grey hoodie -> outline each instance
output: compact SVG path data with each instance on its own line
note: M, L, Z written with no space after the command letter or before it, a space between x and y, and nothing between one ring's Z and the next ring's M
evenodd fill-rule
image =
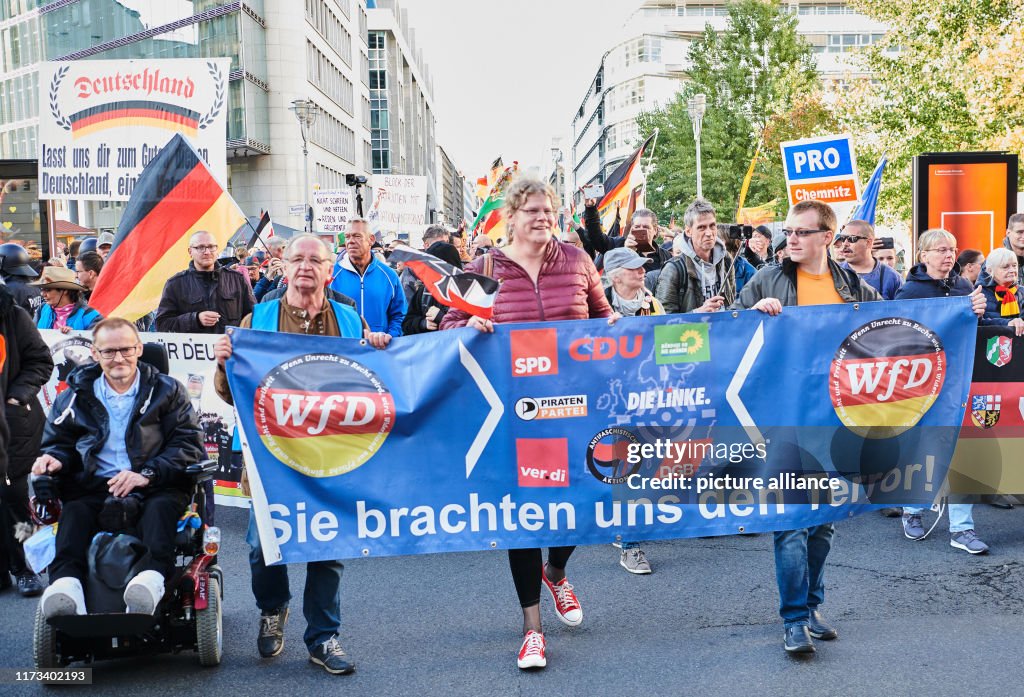
M726 307L736 300L734 263L721 240L716 239L710 262L706 262L696 254L688 237L684 235L680 245L680 255L664 265L655 294L667 313L683 313L690 312L704 304L706 300L715 295L723 295Z

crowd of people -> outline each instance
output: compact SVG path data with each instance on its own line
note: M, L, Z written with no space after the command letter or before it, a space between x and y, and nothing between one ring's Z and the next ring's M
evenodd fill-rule
M928 230L917 239L919 262L900 274L892 246L878 243L872 224L857 219L840 226L831 207L813 200L793 205L781 230L740 230L720 223L714 206L699 198L686 209L681 228L661 226L654 212L642 208L605 233L594 200L586 200L582 225L558 234L558 201L548 184L523 176L506 193L507 240L500 245L482 234L468 243L462 232L435 225L423 232L423 251L456 268L500 280L491 320L442 305L407 268L389 262L390 251L361 217L350 221L340 250L313 234L271 239L256 249L221 249L209 231L195 231L189 239L187 268L168 279L156 311L136 321L103 317L88 304L114 239L100 235L34 269L23 247L0 245L0 346L0 393L7 417L0 420L1 473L0 589L15 583L22 596L40 596L43 615L85 614L85 552L107 498L137 495L143 512L140 535L153 557L124 590L126 606L136 612L154 612L161 599L170 565L169 533L180 515L183 493L180 470L203 455L202 434L185 386L141 363L140 330L217 334L215 388L222 400L233 402L224 367L233 350L227 327L363 339L383 351L395 337L465 327L491 333L496 323L607 318L609 325L626 316L753 309L774 316L789 306L968 295L981 325L1002 325L1024 335L1019 279L1024 261L1024 213L1010 217L1003 246L986 255L977 250L958 250L955 236L942 229ZM835 530L832 524L774 533L776 576L786 652L814 653L813 639L832 640L839 634L823 615L824 569ZM557 619L573 627L583 622L583 611L566 571L574 547L553 548L508 550L509 566L523 616L523 639L516 659L519 668L543 668L548 660L539 604L544 590L553 598ZM333 674L352 673L354 665L339 643L342 563L336 561L309 562L303 596L304 638L311 661ZM27 484L30 474L61 479L64 509L48 586L27 565L15 528L29 522ZM260 611L257 650L267 659L282 653L291 596L287 566L266 566L252 520L247 534L253 593ZM49 353L37 329L93 332L92 363L76 369L46 419L37 394L54 369ZM975 532L970 503L950 504L950 546L976 555L989 549ZM652 566L638 542L622 542L618 563L631 574L651 574ZM895 509L907 539L924 538L921 508Z

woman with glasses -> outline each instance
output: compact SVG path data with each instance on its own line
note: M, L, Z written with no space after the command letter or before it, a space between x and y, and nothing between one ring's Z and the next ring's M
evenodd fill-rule
M918 240L920 262L910 269L905 283L896 294L895 300L905 299L975 295L973 306L974 311L980 318L984 313L985 305L980 289L975 290L972 284L960 275L960 270L956 263L957 255L956 239L951 233L943 229L935 228L923 232Z
M44 302L35 313L36 327L43 329L57 329L64 333L68 333L73 330L87 330L104 318L98 312L87 305L82 295L88 290L77 282L76 272L64 267L50 266L44 268L40 278L30 284L40 287Z
M957 256L956 239L951 233L943 229L929 229L918 238L920 263L914 266L908 274L907 280L896 295L896 300L938 297L971 296L973 310L980 320L985 312L985 299L980 288L974 289L971 283L959 275L959 268L956 263ZM972 503L949 503L950 546L975 554L980 554L988 551L989 547L977 537L974 528ZM923 539L926 535L922 520L923 508L915 507L903 507L902 521L905 537L914 541Z
M467 326L486 333L493 332L493 323L552 321L608 317L610 324L618 318L608 303L598 272L588 254L581 249L559 241L554 235L557 230L558 199L553 189L543 181L524 177L512 184L506 195L505 209L511 243L502 249L494 249L466 266L466 271L488 275L502 282L493 305L493 321L472 316L454 307L447 312L441 324L441 330ZM574 546L550 548L547 564L543 564L542 549L509 549L508 555L515 588L523 611L524 635L517 662L519 669L546 667L546 649L539 609L542 582L552 596L558 618L566 625L576 626L582 623L582 611L578 600L566 578L565 569Z

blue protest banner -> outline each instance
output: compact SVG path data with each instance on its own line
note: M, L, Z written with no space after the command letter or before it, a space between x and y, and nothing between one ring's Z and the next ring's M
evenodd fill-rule
M777 318L755 311L620 319L612 328L604 320L502 325L491 335L463 329L397 339L380 352L357 340L233 330L234 353L227 370L246 447L261 542L267 562L312 560L687 537L798 528L844 518L880 504L930 504L938 495L956 443L971 377L976 320L965 297L832 306L788 307Z
M853 155L852 138L848 135L810 138L780 143L784 161L784 169L787 182L793 182L826 179L832 177L851 176L855 174L855 161Z

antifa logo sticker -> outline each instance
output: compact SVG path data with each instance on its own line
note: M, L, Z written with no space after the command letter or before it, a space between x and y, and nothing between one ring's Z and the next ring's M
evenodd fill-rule
M933 405L943 387L946 370L946 356L940 339L932 330L912 320L901 318L883 318L861 326L847 337L836 352L830 369L829 388L832 403L839 418L851 431L863 437L877 439L894 437L915 426Z
M588 444L586 458L589 471L596 478L605 484L616 485L624 483L629 476L640 471L641 461L631 465L628 461L630 445L639 445L639 439L631 432L621 427L613 427L602 430L593 437Z
M263 378L256 393L254 409L256 428L263 444L276 458L289 467L310 477L331 477L347 473L364 464L380 449L395 423L395 403L390 391L371 370L348 358L326 354L314 354L300 357L278 365Z

